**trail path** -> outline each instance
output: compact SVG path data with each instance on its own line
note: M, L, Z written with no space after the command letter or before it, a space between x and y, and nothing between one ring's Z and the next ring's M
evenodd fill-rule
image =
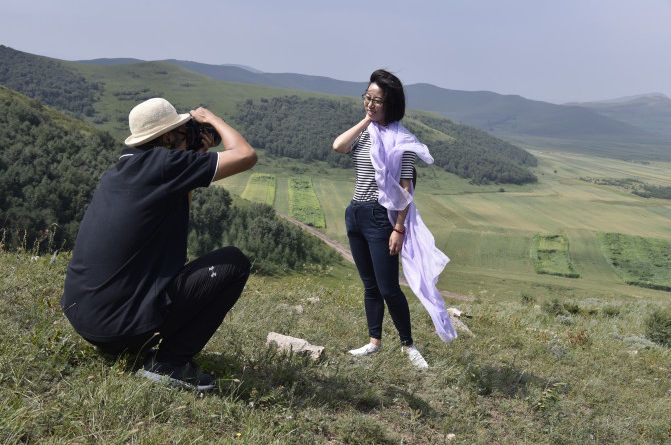
M278 215L295 225L299 227L318 238L335 250L345 259L351 263L355 263L354 262L351 252L348 247L337 241L328 237L327 235L313 227L306 224L296 219L286 215L280 215L278 212ZM474 298L469 296L459 294L449 291L441 290L441 295L445 298L456 300L469 302L474 300ZM408 284L404 277L401 276L399 280L401 285L408 286Z

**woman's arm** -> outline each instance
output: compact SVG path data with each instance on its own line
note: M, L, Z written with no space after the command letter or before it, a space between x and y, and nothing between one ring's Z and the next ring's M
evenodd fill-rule
M351 128L344 132L335 139L332 146L333 150L339 153L347 153L351 151L352 145L356 139L367 127L371 121L369 117L365 116L362 120Z
M405 229L405 221L410 203L406 208L398 212L395 225L389 240L389 251L390 255L397 255L401 251L404 239ZM400 184L406 191L410 192L410 189L412 181L411 179L401 179Z

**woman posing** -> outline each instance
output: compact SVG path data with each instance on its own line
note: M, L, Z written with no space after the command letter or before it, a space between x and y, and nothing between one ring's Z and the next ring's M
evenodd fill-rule
M370 339L369 343L348 353L356 356L369 355L380 350L385 301L399 335L402 347L415 367L422 369L429 366L413 343L408 302L399 285L399 257L407 237L416 234L414 241L421 241L417 247L422 248L421 238L426 234L406 230L406 219L411 211L414 228L418 218L412 202L414 163L417 155L430 164L433 160L425 147L399 123L405 112L405 98L402 84L396 76L381 69L372 73L366 93L362 94L365 114L361 121L337 137L333 143L333 149L340 153L350 153L355 166L356 177L354 196L345 213L346 228L352 254L364 286L364 304ZM428 257L415 252L407 270L404 256L404 272L413 291L421 293L423 269L428 265L420 263ZM441 271L449 259L434 247L432 236L427 254L435 256L429 259L428 272ZM442 314L436 314L446 333L440 337L447 341L456 337L445 312L442 300L430 301ZM435 289L435 280L429 285ZM428 297L435 300L436 294Z

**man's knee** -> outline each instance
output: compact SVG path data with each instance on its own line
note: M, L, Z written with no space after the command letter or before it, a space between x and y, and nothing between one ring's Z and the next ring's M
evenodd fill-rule
M246 276L250 274L252 265L249 259L238 247L232 246L227 246L216 251L218 255L222 258L223 262L229 264L233 266L242 274Z

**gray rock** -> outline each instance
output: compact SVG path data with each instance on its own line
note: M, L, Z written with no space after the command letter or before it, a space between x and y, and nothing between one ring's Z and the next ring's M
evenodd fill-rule
M280 350L297 354L304 354L310 356L313 360L317 360L321 358L325 347L312 345L306 340L273 332L269 332L267 337L266 344L268 346L275 345Z

